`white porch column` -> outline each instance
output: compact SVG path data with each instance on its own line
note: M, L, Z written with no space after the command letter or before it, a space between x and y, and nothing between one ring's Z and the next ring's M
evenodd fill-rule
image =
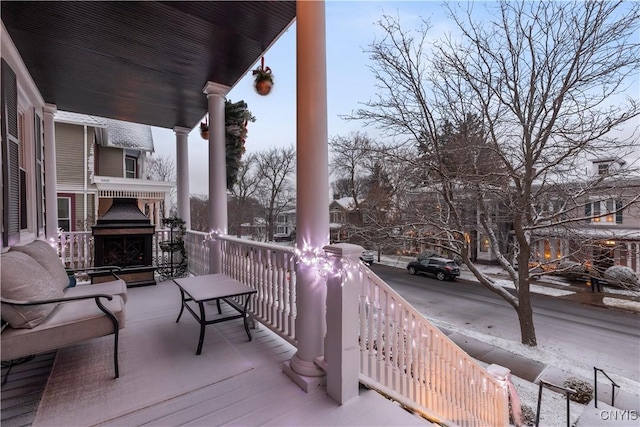
M57 181L55 138L55 127L54 116L57 111L56 105L46 103L43 109L44 129L44 152L45 174L45 215L46 227L45 234L47 239L57 239L58 218L57 211Z
M322 254L322 248L329 243L329 200L326 66L325 15L325 1L297 1L297 40L296 44L297 68L297 247L305 255ZM325 333L325 320L326 280L320 276L315 265L302 263L296 265L297 281L297 304L296 337L298 341L298 348L289 365L285 364L285 371L299 386L308 391L324 381L324 372L313 362L323 354L323 341Z
M183 127L175 126L173 129L176 135L176 162L177 172L176 176L177 198L177 210L178 216L186 222L186 229L190 231L190 199L188 165L188 136L190 129Z
M202 92L207 93L209 117L209 199L208 203L209 213L208 219L209 231L226 234L228 225L227 210L226 181L226 155L225 132L225 97L229 90L229 87L209 81ZM210 273L222 273L222 255L219 243L214 241L210 254Z

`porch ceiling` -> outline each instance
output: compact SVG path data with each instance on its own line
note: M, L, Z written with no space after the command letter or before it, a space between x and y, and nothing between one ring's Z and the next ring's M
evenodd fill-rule
M194 128L207 111L207 100L202 91L206 82L210 81L233 87L252 67L281 33L293 22L296 12L296 1L186 1L164 2L138 1L115 2L107 1L2 1L1 18L29 71L47 103L57 104L58 109L168 128L176 126Z

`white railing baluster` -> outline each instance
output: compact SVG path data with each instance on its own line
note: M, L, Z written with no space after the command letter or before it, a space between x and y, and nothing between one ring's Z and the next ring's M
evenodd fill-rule
M359 319L361 366L360 381L373 388L380 390L410 408L435 421L469 426L502 425L508 418L508 404L503 387L474 360L431 324L399 295L366 267L362 264L360 278Z

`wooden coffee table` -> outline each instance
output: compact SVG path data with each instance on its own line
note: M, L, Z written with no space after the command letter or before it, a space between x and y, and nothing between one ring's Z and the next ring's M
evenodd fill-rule
M258 291L242 283L223 274L210 274L206 275L176 279L172 279L181 290L181 308L176 322L179 321L185 308L190 312L200 325L200 335L196 354L200 356L205 334L205 326L229 320L243 318L246 332L251 342L252 338L249 328L247 313L247 308L250 297ZM207 320L205 311L204 303L216 300L219 315L221 314L220 299L225 302L240 314ZM189 305L190 300L197 303L199 308L199 315ZM244 304L239 304L230 298L244 298Z

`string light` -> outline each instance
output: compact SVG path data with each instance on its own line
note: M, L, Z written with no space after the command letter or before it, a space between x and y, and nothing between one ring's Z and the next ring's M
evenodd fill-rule
M206 246L208 242L216 240L220 237L225 237L226 233L222 230L218 229L214 230L212 230L207 234L205 236L202 243L203 246Z
M326 278L328 274L340 275L342 278L342 286L353 272L359 271L359 262L354 265L347 258L340 258L338 266L335 265L336 256L327 253L321 248L305 245L303 249L295 248L296 262L317 269L318 273L321 277Z

